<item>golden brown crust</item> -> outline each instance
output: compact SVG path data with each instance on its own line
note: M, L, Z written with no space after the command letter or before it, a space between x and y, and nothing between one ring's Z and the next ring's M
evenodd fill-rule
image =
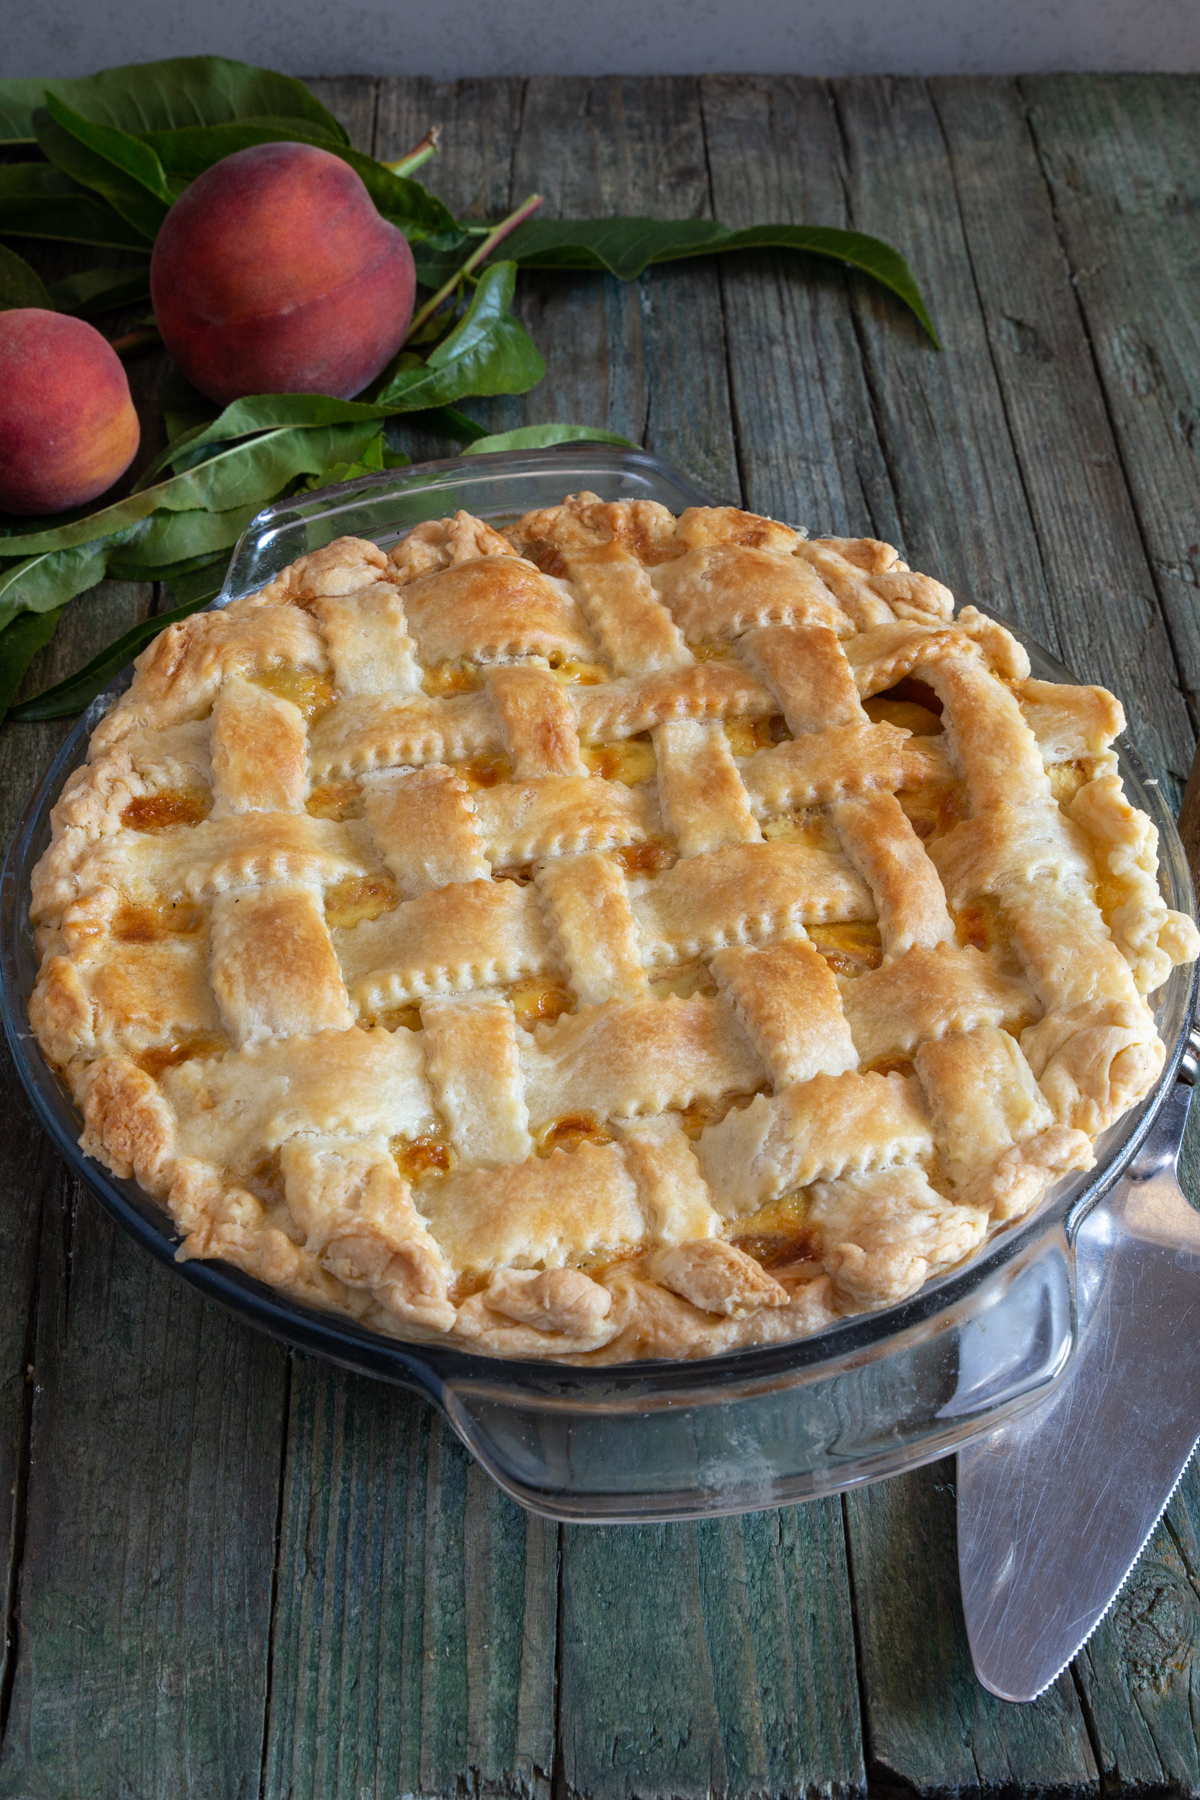
M893 1305L1037 1203L1060 1176L1090 1165L1094 1135L1144 1095L1164 1057L1146 995L1200 947L1195 927L1160 899L1154 828L1124 798L1111 745L1124 717L1105 691L1038 682L1011 633L872 540L816 539L735 507L667 511L580 494L501 533L464 513L420 526L390 552L346 538L302 558L256 595L169 628L149 648L62 794L32 892L42 965L29 1014L82 1109L85 1150L166 1202L182 1235L181 1256L221 1257L297 1299L400 1337L453 1342L489 1355L592 1361L697 1356L806 1335L855 1310Z

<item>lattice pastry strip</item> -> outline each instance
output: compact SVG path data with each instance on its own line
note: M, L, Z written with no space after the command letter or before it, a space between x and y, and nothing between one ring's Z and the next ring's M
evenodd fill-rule
M1092 1155L1091 1135L1147 1090L1163 1053L1143 996L1200 942L1158 896L1154 831L1124 800L1110 743L1124 721L1106 693L1035 681L1013 636L874 540L817 539L730 507L686 512L578 495L501 533L464 513L420 526L391 551L346 539L299 560L258 594L169 628L150 648L63 794L32 895L43 962L30 1017L84 1110L85 1148L169 1203L188 1256L221 1256L291 1295L383 1331L513 1356L690 1356L807 1334L856 1309L885 1306L958 1261Z

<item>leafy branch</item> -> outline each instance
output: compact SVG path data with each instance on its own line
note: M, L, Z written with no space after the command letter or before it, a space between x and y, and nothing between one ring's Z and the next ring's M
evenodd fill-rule
M235 540L261 507L297 490L375 474L408 460L389 437L389 422L406 415L477 455L591 439L624 444L622 437L577 424L546 424L493 435L454 406L460 400L527 393L546 373L537 348L512 310L518 269L597 270L631 281L652 265L698 256L770 249L831 258L879 282L908 307L936 346L934 327L901 253L864 233L778 222L735 231L716 221L621 218L555 221L531 217L543 202L536 193L497 224L459 221L415 176L437 153L441 129L435 126L404 156L387 163L354 150L344 129L299 80L216 57L189 57L111 69L81 80L0 80L0 145L34 145L41 159L0 164L0 233L84 245L126 256L47 283L24 258L0 243L0 308L42 307L93 319L148 300L148 256L167 212L192 180L235 151L270 142L305 142L338 156L359 174L376 208L408 237L424 293L399 354L364 394L350 402L318 394L253 395L218 410L173 373L163 405L170 441L126 497L83 514L43 520L0 519L0 718L8 707L33 656L49 642L65 604L105 577L169 582L179 610L136 627L65 681L12 709L14 718L53 718L84 705L167 620L203 605L218 592ZM121 354L134 354L159 342L145 315L112 342Z

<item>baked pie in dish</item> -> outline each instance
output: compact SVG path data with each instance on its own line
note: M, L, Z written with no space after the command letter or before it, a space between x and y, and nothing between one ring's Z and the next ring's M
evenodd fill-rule
M391 1335L499 1356L596 1362L697 1356L809 1335L847 1314L894 1305L1033 1207L1058 1176L1092 1165L1094 1137L1150 1091L1165 1055L1146 996L1200 948L1195 927L1160 898L1155 827L1125 799L1111 744L1124 721L1107 691L1038 681L1013 635L875 540L818 539L735 509L604 502L584 492L500 531L465 513L419 526L391 550L346 537L294 563L259 592L169 627L150 645L60 797L31 896L41 966L29 1013L39 1042L83 1110L85 1151L168 1205L183 1257L222 1258L301 1301Z

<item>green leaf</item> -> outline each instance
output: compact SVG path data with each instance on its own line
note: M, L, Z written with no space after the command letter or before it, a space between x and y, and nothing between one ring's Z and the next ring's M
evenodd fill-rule
M0 166L0 234L68 241L104 247L150 252L145 235L61 171L45 163L26 162Z
M317 394L292 394L248 396L231 403L215 419L203 421L182 430L142 474L133 491L142 491L166 467L191 467L201 459L197 453L250 435L286 426L313 427L382 419L391 416L391 409Z
M338 460L354 461L378 429L373 418L356 423L325 427L280 429L233 445L199 465L70 524L20 536L20 548L29 558L127 535L131 529L158 511L217 513L244 506L261 506L296 475L317 473ZM0 585L0 606L5 593Z
M623 280L634 280L648 265L703 255L753 249L780 248L833 258L862 271L894 292L914 313L935 344L939 342L906 259L883 241L866 234L829 227L767 224L734 231L716 221L696 220L658 221L639 216L588 220L528 220L503 241L503 255L526 267L573 269L604 269Z
M33 116L39 146L52 165L108 203L117 214L152 243L167 212L169 203L152 193L76 135L46 109L38 109ZM109 132L114 128L92 128Z
M23 308L39 308L54 310L55 302L35 271L24 259L4 246L0 246L0 310Z
M397 175L381 163L320 130L294 120L271 118L246 118L230 124L145 134L143 141L156 152L167 173L191 180L230 154L255 145L279 141L309 143L337 155L359 174L380 213L403 229L414 228L422 235L444 236L457 247L466 240L448 209L417 181Z
M51 641L64 608L60 607L40 614L26 613L15 619L0 633L0 720L4 717L26 671L36 654Z
M485 396L526 392L544 378L545 365L531 338L510 312L517 270L511 261L490 265L483 273L465 316L424 363L403 352L370 394L376 403L399 413L440 407L468 395Z
M32 112L44 104L47 90L90 119L139 134L230 122L250 115L306 120L340 143L349 143L347 132L300 81L278 73L218 57L194 56L113 68L86 78L48 81L41 78L0 80L0 142L21 142L33 139Z
M60 311L82 317L90 317L149 299L149 266L131 270L104 265L86 270L51 283L49 289L50 302Z
M597 428L563 423L547 423L519 428L507 432L481 437L470 443L463 453L467 455L540 448L559 444L579 442L601 442L634 449L642 447L626 437Z
M27 722L61 717L81 711L133 658L148 643L168 626L203 607L214 594L204 594L182 604L173 611L147 619L129 630L70 676L12 709L10 715L13 720ZM11 626L0 637L0 659L9 634L15 627ZM0 661L0 694L3 690L3 665Z
M319 491L327 487L392 468L409 466L411 460L404 453L391 450L381 431L364 450L357 461L336 463L318 474L309 476L303 485L309 491Z
M102 539L32 556L0 569L0 626L20 612L42 613L60 606L104 577L108 543Z
M487 429L453 407L442 407L414 416L410 422L416 427L444 435L458 442L470 443L488 436Z
M156 153L144 140L117 127L96 122L84 117L48 90L45 109L57 124L114 168L130 178L169 208L174 197L167 183L165 171Z

